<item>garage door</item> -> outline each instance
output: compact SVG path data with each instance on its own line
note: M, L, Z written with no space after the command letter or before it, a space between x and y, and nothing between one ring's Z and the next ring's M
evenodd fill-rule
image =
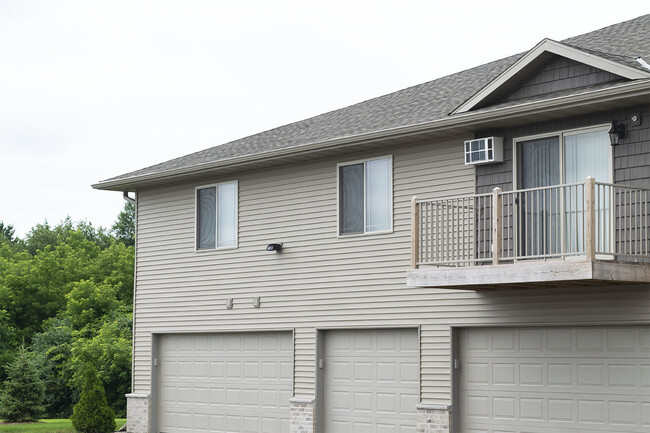
M290 333L232 333L234 334L170 335L161 337L159 341L158 358L158 431L163 432L289 432L289 400L292 395L292 339Z
M595 327L468 329L461 332L459 386L461 432L482 432L553 433L573 432L650 432L650 327L646 326L624 327Z
M416 431L416 405L419 401L419 356L417 330L386 330L366 331L327 331L324 343L324 367L325 431L329 433L403 433Z

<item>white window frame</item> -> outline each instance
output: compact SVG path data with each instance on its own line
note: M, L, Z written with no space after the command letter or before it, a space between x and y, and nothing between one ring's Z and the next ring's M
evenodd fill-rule
M195 215L194 222L194 236L195 252L200 253L209 252L219 250L238 249L239 226L238 222L239 212L239 189L238 180L230 180L211 184L196 186L194 192L194 211ZM235 244L233 245L219 247L217 238L218 234L218 209L216 209L216 203L218 203L218 185L235 184ZM212 188L214 187L217 192L217 196L215 200L215 248L198 248L198 218L198 191L202 189Z
M514 191L519 189L518 181L519 179L518 154L518 145L520 142L550 137L559 137L559 156L560 184L566 184L564 152L564 140L566 136L595 132L607 132L611 128L611 124L602 124L594 126L564 130L548 133L533 135L518 137L513 139L513 178L512 182ZM610 152L608 152L608 161L610 173L608 183L613 183L614 175L613 152L613 146L610 146Z
M337 163L336 170L337 182L336 186L337 190L337 236L340 238L346 238L362 236L377 235L393 233L394 229L394 214L393 185L393 172L394 168L393 161L393 154L375 157ZM369 161L388 159L390 164L389 175L389 190L390 222L390 228L386 230L376 231L366 231L366 179L365 164ZM364 193L363 221L364 233L341 234L341 219L340 186L340 167L351 165L362 164L364 165L363 185Z

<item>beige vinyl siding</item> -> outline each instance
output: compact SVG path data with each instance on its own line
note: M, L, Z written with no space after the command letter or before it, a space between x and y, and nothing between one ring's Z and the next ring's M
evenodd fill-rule
M423 402L435 402L441 404L449 404L449 396L451 392L450 362L451 358L451 329L449 325L445 324L431 324L427 323L422 325L420 329L420 356L421 398ZM441 397L442 394L448 395L446 399Z
M316 328L296 328L294 334L294 396L314 396L314 380L316 373L316 347L314 343L316 338Z
M480 293L406 287L406 275L410 262L410 199L414 194L424 199L474 193L474 168L463 165L462 136L451 140L360 153L249 172L204 180L201 184L236 179L239 184L239 248L196 252L194 238L195 184L186 184L138 191L138 226L136 316L134 365L134 393L151 392L151 334L280 330L294 329L294 396L313 399L315 392L315 329L421 327L421 396L424 403L450 404L450 326L544 324L562 321L576 323L648 322L650 303L645 289L623 287L611 288L555 289ZM393 155L394 233L341 237L337 233L337 163L389 154ZM283 241L285 249L281 254L264 251L267 243ZM253 297L261 297L261 308L253 308ZM235 299L232 311L225 308L227 298Z

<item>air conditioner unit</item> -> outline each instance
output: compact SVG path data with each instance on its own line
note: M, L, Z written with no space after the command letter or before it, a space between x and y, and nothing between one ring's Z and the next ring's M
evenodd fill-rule
M477 139L464 141L465 164L467 165L492 163L499 162L503 162L503 137L487 137Z

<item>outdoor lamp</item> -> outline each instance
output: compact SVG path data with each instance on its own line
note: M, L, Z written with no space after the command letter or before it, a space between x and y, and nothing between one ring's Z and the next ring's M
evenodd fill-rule
M611 128L608 132L610 139L610 145L618 145L620 139L626 137L625 129L625 125L621 123L617 122L617 120L613 120Z
M283 245L280 241L280 243L272 243L268 245L267 244L266 251L270 251L281 252L283 247Z

